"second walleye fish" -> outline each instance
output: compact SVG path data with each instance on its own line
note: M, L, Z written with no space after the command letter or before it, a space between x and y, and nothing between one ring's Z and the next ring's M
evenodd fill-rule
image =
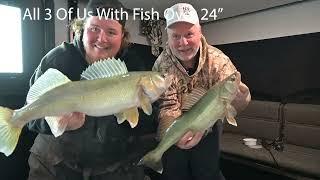
M0 106L0 152L3 152L7 156L11 154L15 148L22 128L29 121L45 117L46 120L52 132L56 137L62 134L65 130L67 124L58 121L60 116L72 112L81 112L91 116L105 116L114 114L117 118L119 124L126 120L130 123L131 127L135 127L138 122L138 111L137 107L141 107L145 113L150 115L152 111L151 103L158 99L161 94L170 86L172 80L170 76L164 77L157 72L148 71L128 72L126 66L122 61L114 59L109 59L94 63L87 68L81 75L84 81L71 81L59 71L55 69L49 69L41 76L37 80L30 89L27 96L27 104L20 109L14 110Z
M181 139L184 134L189 131L198 132L204 131L210 128L215 124L218 119L222 119L226 118L229 123L236 126L236 122L234 118L236 114L236 110L234 108L231 103L236 96L237 92L239 88L240 80L240 75L239 71L234 73L212 87L206 92L204 90L191 92L192 96L186 101L189 105L186 105L189 110L175 120L162 136L162 138L160 142L156 148L148 153L140 160L139 165L145 165L160 173L162 172L162 166L161 159L164 152ZM199 102L195 102L195 101L200 98Z

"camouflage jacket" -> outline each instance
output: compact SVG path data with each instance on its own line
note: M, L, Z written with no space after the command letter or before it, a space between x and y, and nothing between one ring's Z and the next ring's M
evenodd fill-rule
M186 70L179 61L172 53L168 45L167 44L164 50L157 59L153 67L153 71L158 71L164 73L173 74L174 76L173 82L167 91L160 97L159 102L159 107L160 109L159 116L158 137L162 138L161 137L167 128L171 125L175 118L179 117L179 116L188 109L184 109L184 99L191 93L193 89L198 88L202 89L207 90L217 82L222 80L237 70L229 58L220 50L206 43L206 39L202 35L201 41L198 66L195 72L190 76Z

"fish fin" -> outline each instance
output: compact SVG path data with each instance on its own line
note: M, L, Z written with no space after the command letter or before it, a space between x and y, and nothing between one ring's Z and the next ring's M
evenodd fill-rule
M201 88L197 88L193 89L191 93L185 95L182 101L182 103L181 107L182 111L188 111L193 105L197 103L204 94L206 94L207 91L205 89Z
M134 108L130 108L122 112L116 114L114 115L118 118L117 119L118 124L120 124L124 122L126 120L127 120L132 128L134 128L138 123L139 113L137 108L135 106Z
M7 157L8 156L13 153L14 150L18 142L18 141L22 128L14 127L10 124L10 121L13 115L13 113L14 111L10 109L2 107L0 107L0 152L4 153Z
M104 78L116 76L128 74L128 71L126 66L124 62L119 59L111 58L107 58L109 59L102 59L94 63L87 68L81 75L81 79L90 80L102 78Z
M144 93L145 92L149 91L154 92L158 92L158 91L157 87L153 84L151 79L150 76L144 75L145 76L141 76L140 81L139 79L138 85L140 85Z
M153 150L149 152L138 162L138 165L143 165L148 167L161 174L162 174L163 168L161 159L162 155L158 155L155 150Z
M65 132L66 126L67 128L68 122L66 121L59 120L62 118L58 116L48 116L46 117L45 118L45 119L51 130L52 134L56 137L60 136L61 135Z
M141 107L145 114L150 115L152 114L152 107L151 102L148 96L146 96L142 91L139 98Z
M132 128L136 127L138 123L139 117L139 113L137 108L135 107L128 109L127 110L123 112L125 116L125 117L129 123L131 127Z
M226 118L229 124L234 125L232 126L237 126L237 121L236 123L235 116L237 115L237 111L236 110L232 105L228 104L226 107Z
M69 78L67 77L57 69L49 68L44 74L39 77L31 87L27 95L27 96L26 100L28 104L36 100L42 95L46 92L59 86L66 83L70 82Z
M123 123L126 119L124 113L121 112L116 114L115 115L117 119L118 124L119 124Z

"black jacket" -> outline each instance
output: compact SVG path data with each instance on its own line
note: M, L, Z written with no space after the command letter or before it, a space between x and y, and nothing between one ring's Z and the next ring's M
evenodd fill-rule
M119 125L116 120L115 116L95 117L86 116L86 120L84 126L74 131L67 131L61 136L56 138L52 135L49 127L44 119L40 119L32 121L28 124L29 129L39 133L31 149L31 151L53 165L63 161L73 162L89 168L96 167L106 166L122 160L136 149L134 139L142 135L154 133L156 129L155 119L155 115L148 116L143 113L143 111L139 111L139 122L137 128L131 129L127 122L123 123ZM57 69L67 76L72 81L80 80L81 73L89 66L85 59L85 53L81 39L75 39L74 43L63 43L49 52L43 59L30 80L30 85L49 68L53 68ZM142 60L133 52L121 52L118 57L125 61L129 71L147 70L144 65Z

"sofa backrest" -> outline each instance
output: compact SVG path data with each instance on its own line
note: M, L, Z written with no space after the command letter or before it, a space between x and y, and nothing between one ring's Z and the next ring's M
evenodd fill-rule
M280 103L278 102L264 101L252 100L249 104L247 108L236 117L236 119L238 126L236 127L229 125L226 121L224 124L224 132L227 132L243 134L252 137L272 140L278 137L279 133L279 129L280 123L279 121L280 117Z
M320 105L304 104L299 104L289 103L284 105L283 112L283 117L285 121L284 132L287 143L313 148L320 149Z

